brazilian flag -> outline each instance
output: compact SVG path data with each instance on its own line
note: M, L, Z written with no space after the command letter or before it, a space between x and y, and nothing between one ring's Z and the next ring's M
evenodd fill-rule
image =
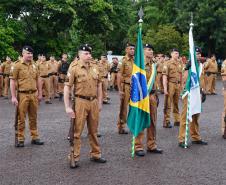
M142 131L146 128L150 127L150 113L149 100L149 96L147 84L146 74L144 60L144 54L142 40L142 35L141 26L138 31L137 43L136 45L135 56L135 60L133 66L132 76L131 87L131 92L129 106L129 111L127 121L128 126L130 130L134 137L137 137L141 131Z

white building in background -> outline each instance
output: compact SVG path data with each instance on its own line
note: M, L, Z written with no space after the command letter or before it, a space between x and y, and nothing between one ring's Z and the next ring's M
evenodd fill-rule
M110 64L111 62L112 64L112 58L117 57L119 62L120 63L121 63L123 56L119 55L109 55L108 53L107 58Z

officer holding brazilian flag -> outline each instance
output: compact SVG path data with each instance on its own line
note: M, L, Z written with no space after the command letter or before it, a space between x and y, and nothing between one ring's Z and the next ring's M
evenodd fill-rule
M133 67L131 83L131 93L129 105L129 110L127 122L129 128L133 135L132 146L132 158L135 155L141 157L145 155L144 148L142 143L144 136L143 130L147 127L147 151L151 153L156 153L161 154L162 150L157 148L156 141L156 131L157 113L158 99L156 89L156 65L153 61L153 47L149 44L145 44L143 48L142 39L142 21L143 12L140 8L139 15L140 19L139 22L139 26L135 56Z

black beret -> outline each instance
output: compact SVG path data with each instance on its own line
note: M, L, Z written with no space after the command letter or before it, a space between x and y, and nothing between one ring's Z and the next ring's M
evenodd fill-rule
M174 48L170 51L173 52L178 52L180 51L176 48Z
M154 50L153 46L150 44L144 44L143 48L144 47L145 48L149 48L153 50Z
M92 51L92 47L88 44L84 44L79 47L79 51L87 51L91 53Z
M29 52L33 53L33 48L30 46L25 46L21 49L24 50L25 50Z
M126 46L127 47L135 47L135 45L131 43L127 43Z
M202 53L202 49L200 47L196 47L195 50L196 52L201 53Z

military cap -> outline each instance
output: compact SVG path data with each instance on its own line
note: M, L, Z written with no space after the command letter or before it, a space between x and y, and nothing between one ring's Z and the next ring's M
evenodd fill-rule
M33 48L32 47L27 45L28 46L25 46L21 49L24 50L25 50L29 52L33 53Z
M92 47L88 44L84 44L79 47L79 51L87 51L91 53L92 51Z
M143 47L145 48L149 48L153 50L154 50L153 46L152 45L147 43L146 45L145 43Z
M135 47L135 45L131 43L127 43L126 46L127 47Z
M174 48L170 51L173 52L178 52L180 51L176 48Z
M195 50L196 52L201 53L202 53L202 49L200 47L196 47Z

